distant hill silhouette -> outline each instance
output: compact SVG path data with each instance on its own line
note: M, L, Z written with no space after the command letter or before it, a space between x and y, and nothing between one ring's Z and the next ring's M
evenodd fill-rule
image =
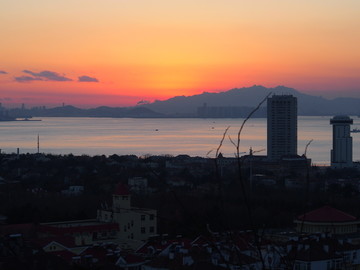
M46 109L44 108L38 107L30 109L13 109L9 112L12 116L17 117L24 117L24 115L32 117L112 117L119 118L123 117L134 118L151 118L164 117L164 115L153 111L150 109L142 107L127 107L123 108L119 107L109 107L103 106L95 108L89 109L83 109L79 108L69 105L65 106Z
M71 105L53 108L37 107L30 109L12 109L8 110L9 117L108 117L151 118L174 117L204 117L199 113L205 105L217 113L206 117L244 117L266 97L270 92L274 94L290 94L298 97L298 115L337 115L341 114L354 115L359 115L360 111L360 98L338 98L330 100L321 97L304 94L294 89L283 86L278 86L274 88L268 88L261 86L255 85L251 87L238 88L218 93L213 93L205 92L199 95L187 96L178 96L162 101L156 101L152 103L138 105L133 107L109 107L105 106L89 109L80 109ZM266 102L263 106L253 117L266 117Z
M251 87L237 88L228 91L217 93L213 93L205 92L199 95L187 96L178 96L162 101L156 101L149 104L141 105L141 107L145 107L157 112L169 115L177 116L178 115L196 115L197 108L205 105L210 106L220 106L224 107L228 106L239 107L254 107L267 95L271 92L274 94L290 94L298 98L298 115L331 115L340 114L357 115L360 111L360 99L356 98L338 98L330 100L321 97L304 94L294 89L283 86L278 86L274 88L268 88L257 85Z

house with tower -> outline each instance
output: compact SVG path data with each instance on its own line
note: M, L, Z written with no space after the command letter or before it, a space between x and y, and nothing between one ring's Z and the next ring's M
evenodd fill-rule
M110 206L105 205L97 211L97 220L103 222L115 223L119 224L119 240L129 243L137 243L149 239L149 237L157 234L157 211L153 209L138 208L131 205L131 195L127 187L122 184L118 184L112 196L112 205Z

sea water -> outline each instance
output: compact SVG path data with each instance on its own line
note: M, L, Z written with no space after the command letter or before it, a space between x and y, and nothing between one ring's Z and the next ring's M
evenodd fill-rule
M244 119L209 119L187 118L168 118L146 119L120 118L66 118L48 117L40 119L43 121L26 121L0 122L0 148L3 153L14 153L19 148L21 153L37 153L38 139L40 153L85 155L125 155L134 154L138 156L147 155L173 155L186 154L191 156L214 157L226 130L229 127L219 151L226 157L234 157L236 152L237 134ZM307 117L300 116L298 120L298 154L302 155L305 151L306 144L312 140L307 150L307 155L315 163L319 165L325 165L330 163L330 151L332 147L332 128L329 122L331 116ZM266 155L266 118L253 118L246 123L240 137L240 153L249 153L250 146L259 155ZM353 152L354 160L360 160L360 133L352 133L353 141ZM360 119L353 116L354 122L353 128L360 127Z

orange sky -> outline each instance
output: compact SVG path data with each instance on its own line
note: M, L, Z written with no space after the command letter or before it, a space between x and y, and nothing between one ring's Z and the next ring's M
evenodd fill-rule
M360 96L360 0L273 1L263 0L252 1L232 0L181 0L164 1L160 0L76 0L51 0L27 0L2 3L0 11L0 31L2 38L0 45L0 101L4 104L59 105L63 102L84 107L104 105L118 106L133 105L140 100L164 99L177 95L190 95L208 91L220 91L257 84L269 87L284 85L305 92L328 97L343 96ZM85 76L82 82L78 81L80 76Z

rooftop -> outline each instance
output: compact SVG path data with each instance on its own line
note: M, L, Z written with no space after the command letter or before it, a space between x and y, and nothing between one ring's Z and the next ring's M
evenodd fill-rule
M119 195L121 196L126 195L124 196L130 195L130 193L127 186L121 183L117 184L117 185L113 194L115 195Z
M297 220L311 222L348 222L357 221L357 218L349 214L343 212L337 209L333 208L329 206L325 206L306 213L297 217Z

